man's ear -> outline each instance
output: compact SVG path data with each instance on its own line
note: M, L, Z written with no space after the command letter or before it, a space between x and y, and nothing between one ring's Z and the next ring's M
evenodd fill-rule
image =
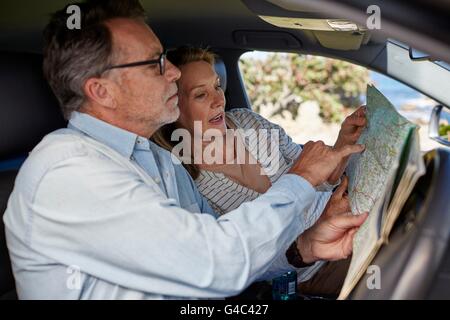
M84 92L87 97L91 100L100 105L107 108L116 109L116 101L114 97L115 89L114 91L114 86L113 82L107 79L97 78L89 78L85 83L83 87Z

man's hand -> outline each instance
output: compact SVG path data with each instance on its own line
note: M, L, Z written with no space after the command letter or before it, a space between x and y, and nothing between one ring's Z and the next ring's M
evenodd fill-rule
M318 186L328 180L333 171L338 167L342 160L352 154L361 152L365 149L363 145L347 145L340 148L332 148L326 145L322 141L314 142L310 141L305 144L303 149L297 161L291 168L288 173L298 174L308 181L314 186Z
M353 145L356 143L360 136L367 123L367 120L365 116L365 106L360 106L357 110L347 117L343 122L336 142L333 148L339 149L345 146L349 145ZM348 159L350 157L345 157L330 176L328 180L329 184L335 184L342 175L347 165Z
M349 200L345 193L348 182L346 176L342 183L333 194L328 203L322 215L319 219L313 226L298 237L297 244L297 248L306 264L319 260L324 260L333 261L347 258L352 252L353 239L354 235L369 215L366 213L359 215L352 215L349 211Z

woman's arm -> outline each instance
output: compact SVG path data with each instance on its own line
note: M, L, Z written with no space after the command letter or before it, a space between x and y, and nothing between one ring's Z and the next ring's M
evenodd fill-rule
M275 129L278 133L278 137L279 151L287 162L292 164L299 156L302 151L302 145L295 143L282 127L272 122L253 111L247 108L239 108L237 109L233 109L228 113L240 123L239 127L243 126L243 129L264 129L270 131ZM325 192L328 191L332 191L336 186L340 184L340 178L345 168L347 160L345 160L336 169L328 181L316 188L316 190Z

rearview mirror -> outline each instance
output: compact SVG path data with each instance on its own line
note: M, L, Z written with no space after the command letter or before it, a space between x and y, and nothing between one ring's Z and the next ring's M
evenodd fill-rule
M450 109L442 105L438 105L433 108L430 120L429 131L429 137L434 140L446 146L450 146Z
M414 61L433 60L433 58L428 54L416 49L409 47L409 55L410 59Z
M411 47L409 47L409 58L412 60L427 60L431 57L430 56L429 54L413 48Z

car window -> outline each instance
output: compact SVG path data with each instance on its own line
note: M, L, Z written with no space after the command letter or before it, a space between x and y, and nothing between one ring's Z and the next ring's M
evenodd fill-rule
M254 110L271 121L282 126L295 142L304 143L310 140L322 140L329 145L333 145L337 137L342 120L359 106L365 103L366 87L368 83L374 84L393 104L399 113L420 126L421 150L426 151L434 148L439 145L428 137L428 123L432 108L438 103L408 86L389 77L345 61L310 55L300 55L289 53L275 53L254 51L243 54L240 59L239 65L247 94Z

